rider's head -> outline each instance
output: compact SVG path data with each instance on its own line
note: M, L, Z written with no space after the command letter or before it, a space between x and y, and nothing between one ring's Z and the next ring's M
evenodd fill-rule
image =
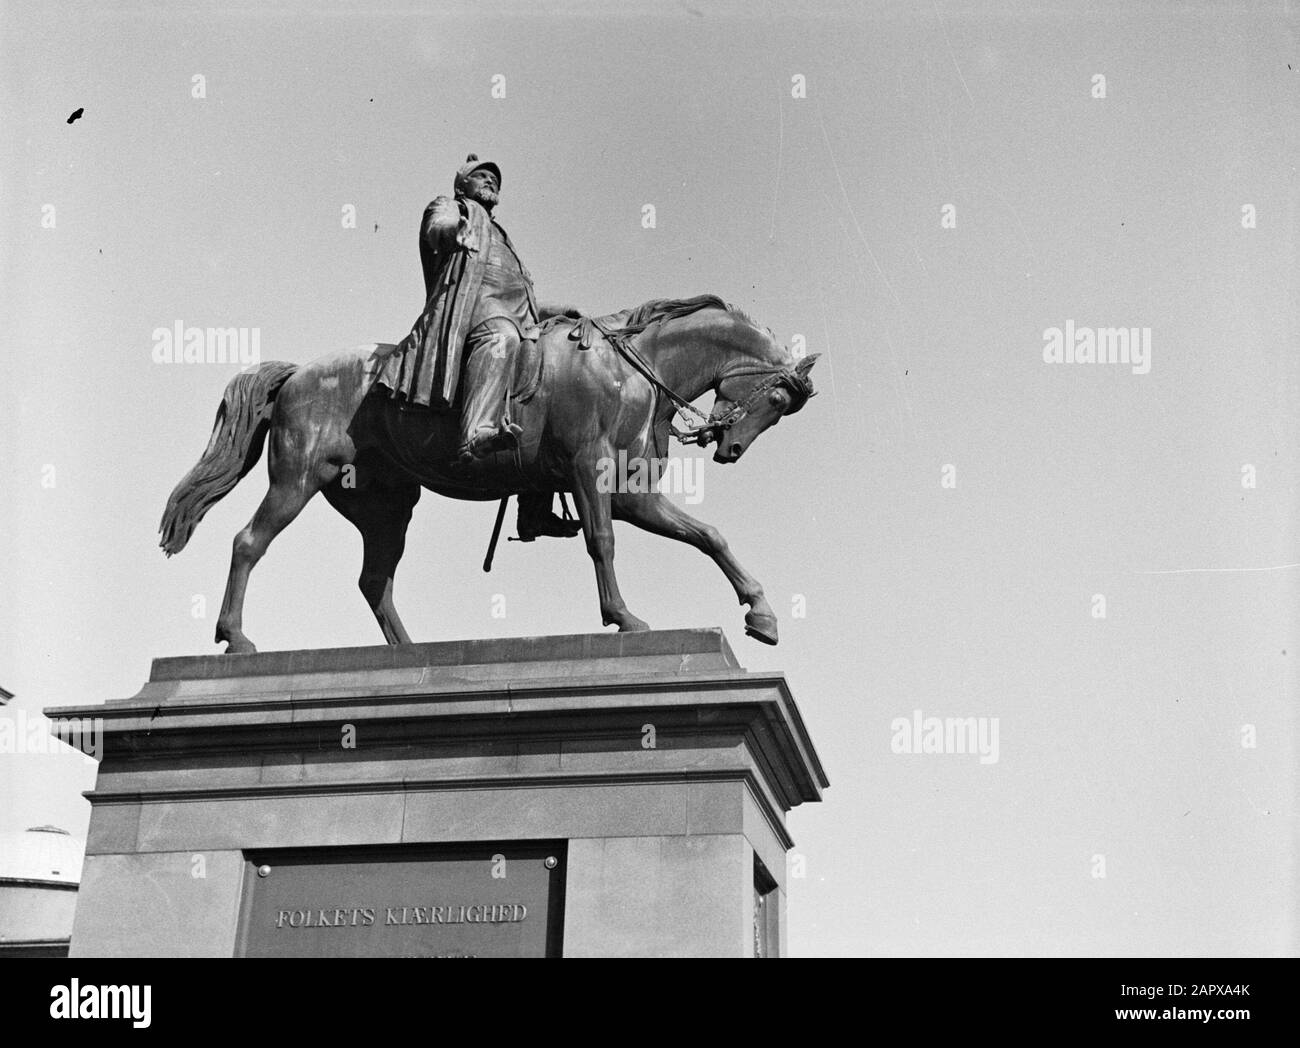
M498 203L501 183L501 175L499 167L491 161L480 161L476 154L470 154L455 176L454 187L456 194L476 201L490 211Z

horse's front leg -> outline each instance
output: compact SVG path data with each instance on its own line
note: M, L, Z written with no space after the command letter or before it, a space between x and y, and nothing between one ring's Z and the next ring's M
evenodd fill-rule
M620 632L649 630L648 624L628 611L619 591L613 563L614 551L610 493L599 491L597 480L601 453L593 452L575 457L573 476L573 492L587 547L595 568L603 625L617 624ZM602 455L610 456L606 449Z
M731 552L726 541L717 529L694 518L677 507L663 495L655 492L637 494L625 493L612 495L612 512L614 517L633 523L645 530L690 544L711 556L732 584L741 603L751 607L745 617L746 632L757 640L774 645L779 641L777 620L758 581L743 568Z

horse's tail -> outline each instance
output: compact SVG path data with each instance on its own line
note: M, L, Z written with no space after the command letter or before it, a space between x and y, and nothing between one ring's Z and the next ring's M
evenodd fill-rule
M223 497L250 471L260 458L275 399L283 383L299 368L297 364L271 361L236 375L228 384L217 412L210 440L198 463L189 471L171 493L159 529L162 536L160 546L169 557L181 551L210 507Z

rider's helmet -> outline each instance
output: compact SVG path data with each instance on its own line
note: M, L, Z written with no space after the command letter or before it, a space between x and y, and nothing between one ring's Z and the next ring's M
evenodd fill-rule
M481 168L487 168L494 172L497 178L499 188L502 180L500 168L497 164L491 161L480 161L476 154L470 153L466 159L466 163L459 168L456 174L454 182L454 189L457 194L464 194L468 187L468 179L473 172Z

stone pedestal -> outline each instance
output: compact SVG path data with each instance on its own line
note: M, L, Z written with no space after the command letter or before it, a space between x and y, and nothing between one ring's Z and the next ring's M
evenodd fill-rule
M545 953L569 956L776 956L785 950L786 811L819 798L827 781L782 674L743 671L719 630L681 630L159 659L138 695L96 706L48 710L52 718L103 718L103 745L71 944L72 957Z

